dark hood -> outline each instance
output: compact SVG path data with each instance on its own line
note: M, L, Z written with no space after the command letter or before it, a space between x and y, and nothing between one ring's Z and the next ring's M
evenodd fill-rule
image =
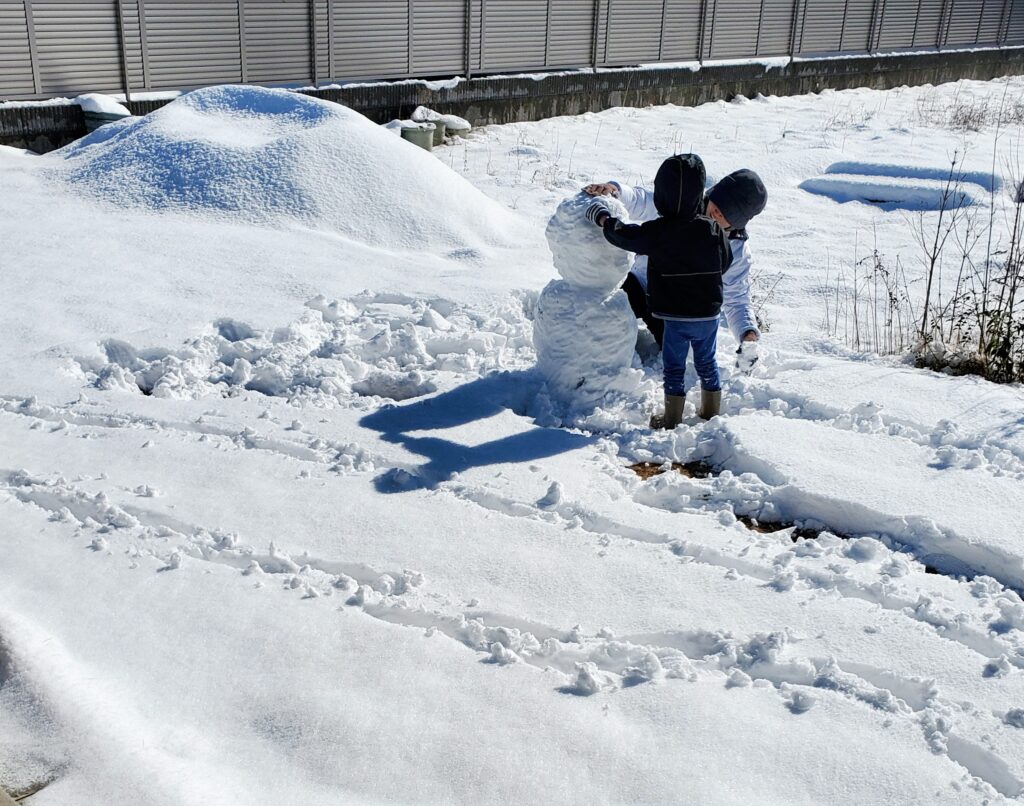
M667 218L692 219L697 215L703 202L704 189L706 174L704 165L700 157L694 154L680 154L663 161L657 173L654 184L654 203L660 215Z

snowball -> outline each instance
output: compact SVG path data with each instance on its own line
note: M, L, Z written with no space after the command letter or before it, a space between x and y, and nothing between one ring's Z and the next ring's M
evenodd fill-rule
M561 202L546 227L547 240L552 253L554 265L560 276L574 286L607 293L620 286L629 271L631 254L606 242L601 230L585 218L586 211L597 199L581 193ZM618 200L611 197L601 197L601 201L609 207L615 217L628 221L626 209Z
M596 404L613 385L618 375L631 366L638 326L625 293L617 289L608 294L585 289L576 289L566 280L556 280L547 285L538 298L534 324L534 343L538 357L538 367L548 382L549 389L554 397L583 406Z

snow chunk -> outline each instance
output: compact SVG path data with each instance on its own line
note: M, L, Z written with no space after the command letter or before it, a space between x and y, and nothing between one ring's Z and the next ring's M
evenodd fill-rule
M817 700L815 696L809 692L792 686L787 683L781 683L780 690L787 702L787 707L793 714L801 714L807 712L815 705Z
M1017 728L1024 729L1024 708L1015 708L1008 711L1004 718L1004 722L1009 726Z
M560 482L554 480L550 485L546 494L537 502L537 506L542 509L551 509L557 506L561 503L563 494L563 488Z
M455 115L443 114L437 112L424 106L419 106L412 113L411 117L412 121L423 122L443 123L448 131L467 131L471 129L471 124L465 119Z
M119 103L111 96L95 93L89 93L80 95L73 99L73 103L78 105L86 112L101 114L118 114L126 116L131 116L132 112L126 107Z

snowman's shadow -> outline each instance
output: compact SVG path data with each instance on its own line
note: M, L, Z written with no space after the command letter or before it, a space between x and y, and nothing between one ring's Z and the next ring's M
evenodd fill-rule
M525 431L474 445L468 445L435 436L416 436L412 432L435 431L463 426L493 417L504 411L522 413L541 386L541 380L534 371L512 371L491 374L438 395L402 405L389 405L363 417L359 425L379 432L385 441L396 443L427 459L426 463L412 470L388 470L373 481L379 492L391 493L426 487L433 487L456 473L487 465L526 462L570 451L595 442L596 438L556 428L530 427Z

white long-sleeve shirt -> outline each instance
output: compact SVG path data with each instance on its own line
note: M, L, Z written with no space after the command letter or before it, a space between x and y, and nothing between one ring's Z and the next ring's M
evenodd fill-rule
M733 256L731 266L723 276L723 311L728 325L737 341L741 341L744 334L750 331L760 334L750 298L750 271L752 263L752 256L747 240L738 238L729 240ZM626 208L632 221L641 222L654 219L659 215L655 206L653 192L646 188L630 186L613 180L612 185L619 189L619 199ZM646 290L647 284L647 256L636 255L631 270Z

